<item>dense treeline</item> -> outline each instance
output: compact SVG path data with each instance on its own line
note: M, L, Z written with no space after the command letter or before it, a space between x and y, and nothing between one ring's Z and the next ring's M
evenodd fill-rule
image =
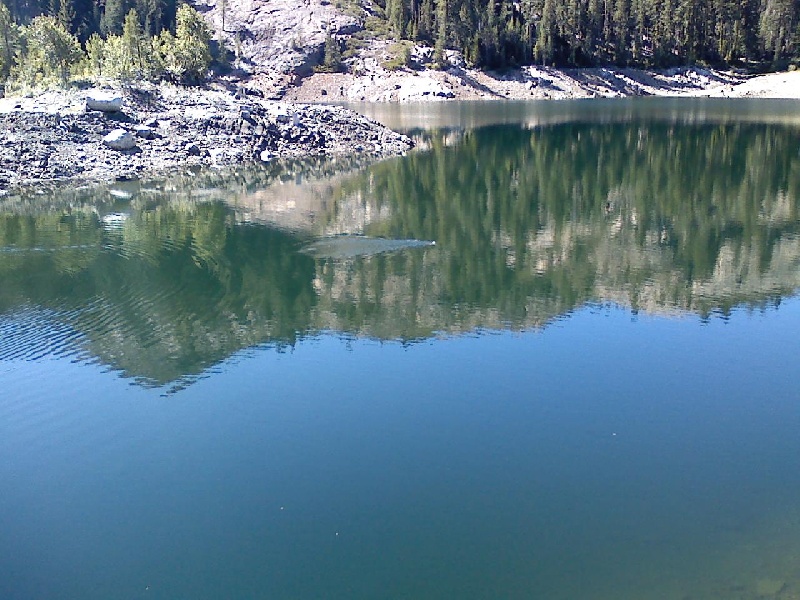
M93 33L105 36L109 34L121 35L126 15L135 8L145 34L155 36L164 30L174 31L178 6L177 0L2 0L0 3L6 6L13 20L21 24L29 24L36 16L46 15L54 17L72 34L82 43L86 42Z
M211 32L200 14L187 4L176 4L175 0L107 0L103 3L89 0L0 0L0 82L10 78L13 85L34 87L55 82L64 83L72 77L108 77L116 79L153 79L168 78L187 81L203 79L211 61L209 46Z
M532 64L587 66L604 64L662 67L700 62L715 65L758 64L783 68L800 57L800 0L380 0L391 35L434 45L434 61L444 66L446 47L461 51L469 63L487 68ZM152 45L150 64L144 70L146 76L170 70L159 66L157 55L163 50L162 32L176 33L181 0L0 0L0 79L7 78L36 35L24 35L28 28L46 15L59 27L46 27L39 39L56 40L56 47L47 47L48 53L56 53L63 63L54 68L62 72L80 58L75 51L75 40L89 54L98 47L97 40L123 36L127 16L133 11L143 39L160 41ZM326 56L326 66L338 68L339 58ZM114 55L107 62L113 66L119 62ZM325 45L338 51L338 43Z
M495 67L536 63L583 66L607 64L659 67L698 62L713 64L740 64L752 61L782 66L798 56L798 27L800 2L795 0L385 0L385 12L394 36L435 44L437 61L442 62L444 47L457 48L473 64Z

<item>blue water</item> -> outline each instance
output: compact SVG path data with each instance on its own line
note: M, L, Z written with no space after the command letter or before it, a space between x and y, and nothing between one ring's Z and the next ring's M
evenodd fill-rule
M0 599L391 599L794 600L800 597L800 221L800 137L789 104L663 103L507 105L495 115L482 104L435 108L433 124L397 108L400 126L417 117L418 152L368 167L355 160L337 170L322 162L270 164L259 168L176 175L167 180L125 183L125 201L107 187L10 194L0 202ZM345 240L369 246L356 252L304 253L317 242Z
M216 374L166 398L95 367L59 360L2 363L0 375L8 388L28 391L3 396L0 407L0 479L4 482L0 505L0 559L7 574L0 585L3 598L177 598L450 597L625 598L736 597L770 576L797 585L800 479L800 384L796 377L800 304L793 300L774 310L707 321L642 317L614 307L587 306L543 332L488 334L437 340L414 346L322 336L302 341L292 351L256 350L231 358Z

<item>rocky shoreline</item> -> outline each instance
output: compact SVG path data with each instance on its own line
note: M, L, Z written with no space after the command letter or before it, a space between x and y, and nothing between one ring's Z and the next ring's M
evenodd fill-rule
M81 183L133 179L154 175L189 166L222 166L290 157L357 155L377 159L401 154L413 147L410 139L354 112L340 107L267 101L218 89L191 89L161 85L112 91L122 97L122 110L109 112L87 109L87 96L92 92L80 91L51 92L32 98L3 98L0 102L0 193L15 187L50 182ZM130 149L113 149L104 139L110 132L121 129L135 139Z
M453 65L443 72L427 67L430 58L419 58L419 67L389 71L382 67L379 59L365 60L349 73L313 73L281 92L283 100L297 102L396 102L405 103L456 100L500 101L505 100L553 100L632 97L643 96L800 99L800 71L751 76L733 72L697 67L687 67L656 71L619 67L591 68L559 68L532 66L495 72L468 68L457 54L451 53Z
M357 156L372 160L402 154L414 145L410 139L343 107L308 103L374 101L407 102L455 99L516 100L635 96L639 95L800 98L800 72L773 74L748 78L727 73L688 68L668 73L649 73L632 70L606 69L559 70L539 67L497 75L462 71L454 67L446 72L426 70L388 73L376 63L365 66L358 74L315 74L284 90L283 101L265 100L257 95L245 94L242 86L236 94L216 83L200 89L150 83L110 90L122 98L122 109L113 113L86 108L90 89L48 92L35 97L0 98L0 195L15 187L48 183L77 183L134 179L158 175L188 166L214 167L307 156ZM112 149L102 140L115 129L118 135L129 134L129 149Z

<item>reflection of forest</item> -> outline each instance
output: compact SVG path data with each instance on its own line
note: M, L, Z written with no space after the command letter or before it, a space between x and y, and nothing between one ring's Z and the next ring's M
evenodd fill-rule
M538 130L498 127L430 137L430 150L367 168L347 164L350 174L319 180L328 166L292 167L293 177L267 170L192 175L157 185L116 186L115 194L132 196L117 206L106 189L62 195L58 210L36 211L30 197L8 198L0 226L0 358L33 357L48 351L81 352L146 383L161 384L197 374L243 348L260 344L291 345L301 336L320 331L408 340L478 328L537 328L589 301L610 301L647 312L726 312L734 305L762 306L800 288L800 222L798 218L798 156L795 130L769 125L598 125L566 124ZM437 240L436 247L342 260L315 258L299 251L312 235L345 231L387 237ZM246 220L265 220L280 227L246 225Z
M0 310L11 323L4 328L5 341L0 344L0 356L37 356L52 345L52 330L42 327L33 335L31 322L45 318L79 332L80 351L145 382L164 383L197 373L245 347L269 342L279 346L291 344L308 328L309 315L315 300L312 284L314 269L313 259L297 252L299 242L284 232L258 227L234 226L229 209L220 203L202 203L189 206L166 206L132 213L128 219L101 221L96 214L81 212L68 215L6 216L0 218L0 238L6 251L0 257L0 277L5 281L0 296ZM28 347L23 351L13 345L13 337ZM29 314L32 307L41 309L39 314Z
M800 223L798 219L798 158L796 130L770 125L706 125L693 127L671 124L627 125L564 124L531 132L512 127L486 128L465 133L459 145L449 147L433 138L431 152L380 165L348 182L348 189L373 199L372 214L389 215L364 229L371 235L436 239L439 250L420 280L436 288L425 307L439 307L440 313L430 327L461 330L465 324L487 326L536 326L586 301L614 301L637 310L656 312L693 311L704 315L740 304L758 305L794 291L800 284ZM322 299L353 296L347 288L361 283L344 281L321 294Z

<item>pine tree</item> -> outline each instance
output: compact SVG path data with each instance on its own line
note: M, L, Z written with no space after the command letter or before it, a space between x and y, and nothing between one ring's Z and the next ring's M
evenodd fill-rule
M124 67L123 73L125 78L137 77L141 77L145 76L146 68L146 63L149 62L145 48L145 37L141 27L136 9L131 9L126 16L123 27L121 39L122 49L122 59Z
M447 0L437 0L436 11L436 18L437 34L434 48L433 61L437 68L442 69L446 67L447 60L445 54L447 39L447 17L448 11L447 4Z
M386 0L386 11L387 17L394 34L395 38L399 40L403 38L404 34L405 14L405 9L403 0Z
M774 62L778 62L793 50L793 44L797 26L797 8L794 0L763 0L762 5L762 10L759 22L759 33L763 41L764 50L770 55Z
M84 56L77 39L71 34L53 16L40 16L33 19L28 27L24 28L23 33L25 44L25 50L20 59L15 75L21 83L31 85L53 81L65 84L69 77L71 68Z
M433 40L434 35L433 18L433 4L432 0L422 0L420 5L417 29L417 37L422 40L429 41Z
M4 3L0 3L0 80L5 80L8 76L13 65L15 56L20 51L19 40L19 31L18 27L12 18L11 13Z
M128 11L128 4L127 0L106 0L105 5L105 9L102 16L100 25L102 33L107 36L110 35L121 35L125 17Z
M554 55L554 42L556 31L556 17L555 0L544 0L541 19L538 25L537 38L535 49L535 56L543 65L553 61Z
M72 0L60 0L59 4L59 8L56 16L59 22L64 28L66 30L72 33L74 30L75 12Z
M89 75L101 77L104 75L104 51L105 42L97 33L93 33L86 42L85 47L87 58L87 70Z
M164 28L163 23L163 3L159 0L136 0L135 7L140 18L140 22L142 26L144 33L150 36L156 35Z
M196 82L205 78L211 62L209 46L211 38L211 33L204 19L197 11L187 4L182 4L176 13L176 33L174 37L167 31L162 32L159 40L161 51L165 58L165 65L167 70L178 79L188 82Z
M320 70L326 72L337 72L343 69L341 49L339 40L337 39L329 33L326 38L324 46L323 64Z

